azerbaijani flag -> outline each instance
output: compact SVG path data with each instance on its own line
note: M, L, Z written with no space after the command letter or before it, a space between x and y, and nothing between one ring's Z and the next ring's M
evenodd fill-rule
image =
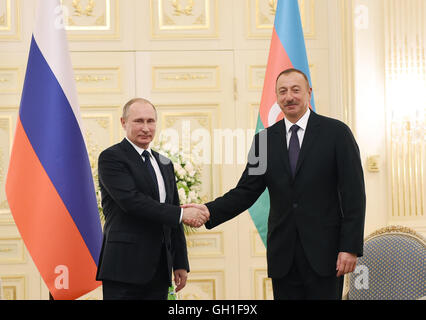
M275 86L278 75L285 69L294 68L304 72L307 76L312 87L302 25L299 8L297 0L278 0L275 19L272 36L268 61L266 71L262 96L256 130L256 133L270 126L283 119L284 115L277 103ZM270 202L268 190L265 190L254 205L248 210L263 242L266 247L267 230ZM310 107L315 111L314 98L313 93Z
M98 260L102 242L102 232L89 160L82 132L79 107L73 73L63 21L62 11L59 0L39 0L35 27L32 38L26 74L6 183L6 194L13 217L24 242L35 264L54 299L75 299L96 288L102 283L95 281Z

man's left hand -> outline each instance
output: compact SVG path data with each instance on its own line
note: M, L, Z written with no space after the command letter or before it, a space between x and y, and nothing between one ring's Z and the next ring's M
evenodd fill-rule
M183 269L179 269L174 271L174 279L176 287L175 290L176 294L178 292L185 287L187 279L187 270Z
M336 266L337 273L336 276L339 277L343 275L354 271L356 266L357 260L357 255L352 253L344 252L339 252L337 261Z

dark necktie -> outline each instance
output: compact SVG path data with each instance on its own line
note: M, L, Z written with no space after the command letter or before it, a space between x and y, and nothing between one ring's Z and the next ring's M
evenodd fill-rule
M294 177L299 154L300 150L300 145L298 137L297 132L300 128L299 126L295 125L294 125L290 128L291 134L291 135L289 143L289 149L288 147L290 165L293 177Z
M158 188L157 175L156 177L155 171L150 160L150 153L146 150L144 151L143 151L142 155L145 159L145 161L144 162L151 176L157 191L157 193L159 189Z

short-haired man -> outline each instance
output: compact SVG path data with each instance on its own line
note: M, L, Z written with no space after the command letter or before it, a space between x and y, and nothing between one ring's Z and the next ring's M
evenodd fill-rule
M194 209L190 211L180 208L178 195L172 162L151 149L150 144L156 134L157 113L153 104L147 100L140 98L130 100L124 107L121 122L127 136L123 141L105 150L100 154L98 166L103 211L105 216L104 236L97 276L97 280L102 280L104 300L137 299L162 300L167 298L168 288L171 284L171 275L173 269L177 292L185 286L189 269L186 242L181 222L198 227L207 221L209 215Z

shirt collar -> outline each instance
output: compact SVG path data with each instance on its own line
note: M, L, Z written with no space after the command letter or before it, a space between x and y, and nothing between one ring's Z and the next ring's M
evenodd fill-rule
M141 148L134 144L131 140L126 137L127 141L133 146L140 156L142 155L142 154L145 150L148 151L151 156L152 156L152 152L150 147L149 147L146 149Z
M309 106L307 110L305 113L295 124L298 125L301 129L306 130L307 125L309 118L311 112ZM291 130L290 129L294 124L295 123L290 122L287 118L284 118L286 127L287 133Z

